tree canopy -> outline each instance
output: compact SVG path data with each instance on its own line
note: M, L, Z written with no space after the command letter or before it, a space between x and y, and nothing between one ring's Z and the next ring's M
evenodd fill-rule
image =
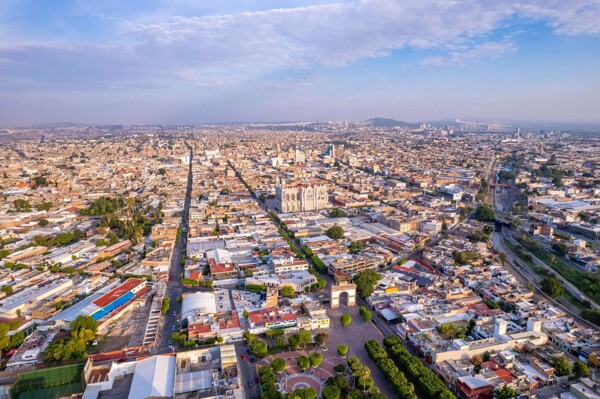
M564 289L560 281L556 277L552 276L548 276L541 281L540 286L542 291L552 298L558 297L562 295L564 291Z
M376 286L378 281L381 279L382 275L373 270L368 270L357 273L354 279L354 283L356 284L358 293L363 299L373 294L375 286Z
M342 326L347 326L351 324L352 320L351 316L348 314L342 314L340 320Z
M489 205L485 204L483 204L476 209L475 216L476 219L482 221L490 221L494 220L495 216L494 211Z
M327 236L331 238L332 239L339 239L343 238L345 232L341 226L336 225L331 227L326 231Z

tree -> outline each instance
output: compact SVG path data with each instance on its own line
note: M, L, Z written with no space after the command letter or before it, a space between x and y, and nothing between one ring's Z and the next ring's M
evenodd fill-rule
M307 330L302 330L298 332L299 342L301 344L303 348L307 348L305 347L312 342L312 336L311 331Z
M348 382L347 378L343 375L342 374L338 374L334 376L327 379L325 383L326 386L333 386L337 387L341 391L345 391L348 387Z
M568 254L569 250L568 246L564 243L560 242L555 242L557 243L552 243L552 249L560 255L563 256L567 254Z
M300 345L300 338L298 334L293 334L288 337L288 344L291 350L297 350Z
M249 315L249 312L246 310L244 310L243 313L243 317L246 319L248 319Z
M297 364L299 368L303 371L307 370L310 366L310 361L308 357L304 356L299 356L297 359Z
M358 389L354 389L350 391L349 391L347 395L346 394L346 399L364 399L364 394Z
M349 247L349 251L351 254L355 254L360 253L363 249L363 245L362 241L352 241Z
M347 326L351 324L352 319L350 315L348 314L342 314L341 319L340 317L340 321L342 325L343 326Z
M329 339L329 335L325 333L319 333L315 335L314 339L315 345L320 347L324 345L327 340Z
M327 385L323 388L322 393L323 399L339 399L341 391L337 386L333 385Z
M282 358L275 358L271 363L271 367L274 371L278 373L282 372L285 368L286 364L285 360Z
M347 355L348 351L348 346L343 344L337 346L337 351L340 356L344 358Z
M517 392L513 389L506 385L505 385L501 388L496 390L495 389L493 394L494 398L495 399L511 399L517 396Z
M42 227L46 227L49 223L50 222L46 219L42 219L38 222L38 226Z
M256 356L256 357L263 358L267 356L268 354L268 346L266 342L260 339L256 339L251 342L250 346L252 354Z
M482 221L490 221L494 220L495 216L494 211L489 205L485 204L483 204L476 209L475 216L476 219Z
M323 358L321 353L319 352L314 352L309 355L309 357L310 363L312 367L318 367L322 362Z
M369 322L372 318L372 312L368 310L363 313L362 317L365 322Z
M577 377L584 378L588 378L591 376L591 372L588 366L588 365L581 361L576 361L574 365L574 373Z
M554 358L553 366L555 370L555 374L558 376L563 376L570 375L572 372L572 366L571 364L565 355L561 355L559 356Z
M163 298L161 306L161 312L164 316L168 311L170 306L170 298L168 297L164 297L166 298Z
M382 275L373 270L368 270L357 273L354 278L354 282L357 286L357 290L359 295L363 298L368 297L373 294L375 287L380 279L381 279Z
M290 297L290 298L295 296L295 291L293 287L291 286L287 286L287 285L281 288L281 293L282 297Z
M329 213L329 217L331 218L335 218L346 217L346 216L345 212L338 208L333 208Z
M332 239L338 240L339 239L343 238L345 232L341 226L336 225L331 227L326 231L326 235Z
M0 290L6 294L7 295L11 295L13 292L13 288L12 286L4 285Z
M553 276L548 276L541 281L540 286L542 291L552 298L556 298L562 295L564 291L564 289L560 281Z

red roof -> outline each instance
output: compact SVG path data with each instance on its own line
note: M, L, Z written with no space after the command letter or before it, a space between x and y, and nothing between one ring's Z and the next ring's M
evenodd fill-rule
M504 367L493 360L487 361L481 365L492 371L500 378L505 382L509 383L516 379L516 376L510 371Z
M98 306L103 307L107 305L138 286L143 283L145 284L145 280L140 279L136 278L130 278L120 285L104 295L92 302Z

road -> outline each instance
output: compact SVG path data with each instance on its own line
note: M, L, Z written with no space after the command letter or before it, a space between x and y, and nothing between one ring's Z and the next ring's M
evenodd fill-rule
M585 298L590 301L591 307L595 309L599 307L599 305L588 297L583 293L573 284L567 280L556 271L545 263L545 262L535 256L534 254L530 253L533 262L537 267L541 267L554 275L562 284L567 291L577 298ZM508 234L503 228L503 237L507 239L511 244L516 245L520 245L509 232Z
M192 169L193 157L193 152L191 147L186 144L190 152L190 161L189 165L187 187L185 195L180 226L181 230L181 234L173 250L169 272L169 279L167 283L166 294L170 299L170 308L166 315L162 317L162 324L159 335L159 339L157 347L159 353L165 353L173 350L169 346L170 337L173 331L173 325L178 331L181 314L181 307L176 298L182 293L182 286L180 282L180 274L184 272L181 262L183 251L187 244L187 239L189 216L189 210L193 181L193 173Z

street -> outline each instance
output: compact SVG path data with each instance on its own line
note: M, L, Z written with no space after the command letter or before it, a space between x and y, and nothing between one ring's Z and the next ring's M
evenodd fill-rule
M176 298L182 293L182 286L180 282L180 274L184 272L181 262L183 251L187 244L188 221L193 179L192 165L193 161L193 150L188 146L190 153L190 158L187 187L185 196L180 225L181 233L176 245L174 246L171 261L166 291L166 295L170 300L170 307L167 313L162 318L162 326L157 345L158 352L163 353L170 352L169 343L174 325L177 332L180 327L181 307Z

